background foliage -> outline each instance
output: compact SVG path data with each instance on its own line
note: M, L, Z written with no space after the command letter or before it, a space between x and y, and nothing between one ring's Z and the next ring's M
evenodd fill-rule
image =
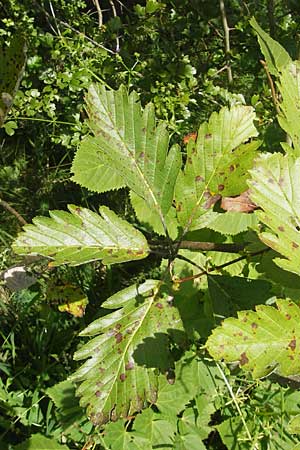
M5 48L16 35L24 35L27 43L27 63L13 106L1 130L1 165L0 170L1 200L8 202L29 222L37 215L47 215L49 209L64 209L71 202L97 211L99 204L104 205L151 237L147 221L138 224L134 211L139 216L137 204L129 198L128 189L97 193L71 181L71 165L79 143L88 133L83 97L91 82L99 81L115 89L122 85L138 93L143 106L151 100L157 117L168 121L172 144L181 144L186 134L197 130L200 123L207 120L212 112L226 106L251 104L257 115L262 150L270 152L279 151L279 142L285 140L285 134L278 125L266 73L259 61L262 56L249 20L254 14L258 23L285 47L293 60L299 56L299 4L292 1L229 1L225 3L230 32L231 52L226 55L224 49L224 32L219 2L199 0L100 2L102 17L97 9L98 2L53 0L39 2L10 0L0 3L1 43ZM67 448L174 448L241 449L245 448L292 449L299 443L299 394L296 381L283 379L255 381L234 367L230 373L224 366L207 361L202 345L221 317L231 317L239 309L253 308L258 297L272 304L276 297L298 301L300 285L297 275L284 271L273 262L274 253L269 252L221 269L222 277L215 274L195 283L188 281L178 295L193 346L180 360L174 343L172 373L159 376L160 395L154 406L127 420L110 421L100 432L87 419L75 396L74 386L66 379L78 366L72 354L84 344L78 335L93 319L104 316L103 302L119 290L150 278L157 279L163 269L160 256L155 254L140 262L103 266L97 261L78 267L61 267L49 270L44 261L25 261L38 283L16 292L1 286L0 417L0 440L2 449ZM25 262L11 252L11 244L22 225L4 207L0 212L1 271ZM190 234L190 239L221 243L225 240L218 232L218 223ZM199 271L182 260L175 260L180 277L187 277ZM240 255L211 253L212 266L224 264ZM201 255L184 250L181 254L201 266L204 262ZM70 289L70 297L79 299L79 310L74 314L64 286ZM185 380L186 386L178 385L175 397L171 390L173 377ZM247 237L255 250L262 250L249 231ZM230 62L234 81L229 83L226 66ZM225 311L220 300L224 295L228 300ZM239 242L240 236L231 237L226 242ZM212 386L208 370L218 382Z

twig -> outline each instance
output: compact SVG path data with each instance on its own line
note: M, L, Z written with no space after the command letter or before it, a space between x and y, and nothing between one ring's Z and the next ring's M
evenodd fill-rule
M230 62L230 30L228 25L225 7L224 1L223 0L219 0L220 9L223 25L224 32L225 48L225 52L227 68L227 72L228 80L229 84L231 84L233 80L232 72Z
M279 114L281 113L278 100L277 97L274 85L273 80L271 76L266 63L264 60L260 60L260 62L262 65L266 73L270 87L273 101L277 114Z
M195 275L176 280L177 283L181 283L199 278L204 275L206 275L211 272L218 271L226 267L234 264L249 257L258 256L256 255L262 254L270 250L270 248L266 248L259 251L243 255L233 260L220 265L219 266L211 267Z
M242 244L238 243L221 243L190 241L181 241L179 245L179 249L186 249L198 251L213 251L233 253L237 253L240 251L244 250L244 249L247 244L246 243ZM177 243L174 244L177 246Z
M27 223L27 221L23 218L21 214L20 214L10 205L5 201L1 199L0 200L0 205L9 212L13 215L15 216L22 226L26 225Z
M117 17L117 13L113 0L109 0L109 2L111 6L114 18L115 17ZM120 41L118 36L116 36L116 53L119 53L120 49Z
M96 8L98 16L98 23L100 30L103 24L103 16L101 8L98 0L92 0Z
M57 31L60 37L61 35L61 33L58 26L57 21L55 14L54 9L52 5L52 3L53 2L49 1L49 4L52 15L57 29Z

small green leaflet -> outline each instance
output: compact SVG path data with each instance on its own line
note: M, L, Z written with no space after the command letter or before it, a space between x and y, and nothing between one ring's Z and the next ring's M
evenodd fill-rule
M262 154L256 162L255 167L250 171L251 177L249 184L251 190L250 194L251 198L262 210L255 213L260 221L264 223L267 227L266 231L259 234L260 239L267 245L286 258L275 258L274 262L280 267L300 275L300 163L300 158L294 159L292 156L279 154Z
M101 206L99 215L85 208L68 205L70 213L63 211L50 211L50 217L35 217L32 224L24 226L24 232L20 233L13 244L14 251L19 254L38 254L52 259L51 266L55 266L63 264L77 265L101 259L104 264L110 264L117 263L145 258L148 254L149 250L145 237L129 223L119 217L107 207Z
M171 207L176 179L181 166L181 154L178 146L172 146L168 153L169 137L165 123L156 124L153 104L148 104L143 111L138 98L138 95L134 92L129 95L123 86L117 91L108 90L102 85L92 85L89 89L86 99L90 127L94 134L105 165L116 172L128 187L145 200L150 208L155 208L161 220L165 227L165 216ZM74 177L78 178L78 173L75 173Z
M213 113L208 121L200 126L196 142L190 140L187 147L187 157L184 169L178 177L175 189L175 194L177 214L180 223L186 231L201 228L201 216L207 213L208 209L223 195L239 195L246 187L247 171L251 166L259 144L255 142L243 145L244 142L258 134L253 122L256 116L252 107L238 105L230 109L222 108L219 113Z
M12 105L14 96L19 86L20 81L22 77L26 60L26 47L24 38L17 34L11 41L9 47L3 46L0 49L0 128L3 124L7 114Z
M94 337L77 351L74 356L76 360L88 359L71 377L72 381L81 383L77 390L77 394L81 397L81 405L86 408L92 422L97 425L129 415L144 408L148 402L154 403L157 399L159 372L165 373L174 363L169 348L169 336L184 331L178 310L173 305L173 297L164 291L160 281L154 280L148 280L140 286L133 285L117 293L103 303L102 307L117 310L92 322L80 335Z
M300 374L300 344L299 346L300 334L299 326L300 318L300 308L294 303L288 300L279 300L276 302L278 309L271 306L260 305L256 307L256 312L250 310L246 311L238 312L238 318L228 318L223 321L221 326L214 329L206 344L208 351L215 360L223 360L226 362L238 362L241 368L245 370L251 371L254 378L263 377L274 371L278 374L284 376Z

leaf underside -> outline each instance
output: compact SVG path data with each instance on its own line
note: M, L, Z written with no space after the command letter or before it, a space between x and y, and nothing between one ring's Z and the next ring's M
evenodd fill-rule
M300 235L299 231L300 227L300 158L296 159L289 155L275 154L272 155L262 155L257 161L254 169L250 171L252 179L249 182L251 199L263 210L255 213L261 222L267 226L267 230L259 234L260 239L267 245L286 258L275 258L275 263L282 268L300 275Z
M299 328L300 314L300 308L295 304L288 300L277 300L277 309L271 306L260 305L256 307L256 312L252 311L246 311L238 312L238 318L230 318L226 319L222 322L222 326L216 328L208 339L206 346L213 358L217 360L223 360L226 362L239 362L240 367L245 370L251 371L254 378L263 377L274 371L278 374L284 376L300 374L300 332Z
M140 286L134 285L115 294L102 304L103 308L119 309L106 316L99 318L88 326L80 335L95 336L75 354L75 359L80 360L89 358L77 371L72 377L73 381L81 383L76 392L81 398L81 405L87 408L88 414L93 423L98 424L104 423L111 419L115 420L119 417L124 417L142 409L149 402L154 403L157 398L159 371L165 372L172 364L172 359L168 349L168 335L173 331L182 332L182 325L178 310L172 304L172 297L160 291L160 281L148 280Z
M14 251L19 254L38 254L52 259L51 266L64 264L77 265L97 260L102 260L104 264L110 264L117 263L145 258L149 251L147 242L143 235L131 225L106 207L100 207L101 216L85 208L68 205L70 213L63 211L50 211L50 217L36 217L33 221L33 225L26 225L13 244Z

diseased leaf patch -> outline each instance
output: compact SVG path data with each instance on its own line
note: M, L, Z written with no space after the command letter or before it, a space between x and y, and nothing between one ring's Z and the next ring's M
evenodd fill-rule
M95 424L100 424L126 416L142 409L148 402L153 403L157 400L158 384L158 376L160 371L164 372L173 365L172 357L168 349L170 334L178 337L178 333L183 335L183 329L178 310L173 305L173 298L165 292L160 291L161 282L154 280L149 280L140 286L134 285L115 294L102 304L103 308L119 309L91 323L81 334L87 336L96 336L76 352L75 359L80 360L89 358L72 377L72 381L81 382L76 392L81 398L81 405L87 407L88 415Z
M149 251L147 242L143 235L125 220L121 219L107 207L101 206L99 215L85 208L68 205L70 213L63 211L50 211L50 217L35 217L32 224L24 226L24 232L20 233L13 245L14 252L21 254L37 254L52 258L51 266L63 264L77 265L101 259L104 264L110 264L117 263L145 258Z
M252 372L254 378L264 377L273 371L282 376L293 375L300 373L300 331L299 327L300 317L300 308L294 303L288 300L277 300L277 308L270 306L260 305L256 307L256 312L252 311L246 311L238 312L238 318L228 318L223 321L222 326L216 328L208 339L206 346L213 358L217 360L223 360L227 362L238 362L241 368Z
M258 147L260 143L256 141L241 145L246 141L258 134L253 122L256 117L253 108L239 105L230 109L222 108L219 113L213 113L208 121L200 125L196 142L189 140L187 147L187 157L184 169L178 176L175 188L175 195L177 214L178 219L183 228L187 230L192 230L200 228L203 217L212 206L225 195L237 195L247 188L246 181L248 177L248 170L251 166Z
M256 162L254 169L250 171L252 177L249 182L251 199L263 210L255 213L260 221L264 223L267 227L266 231L259 234L260 239L267 245L286 258L275 258L274 262L280 267L300 275L300 162L300 158L295 159L291 156L278 154L268 155L264 154Z

